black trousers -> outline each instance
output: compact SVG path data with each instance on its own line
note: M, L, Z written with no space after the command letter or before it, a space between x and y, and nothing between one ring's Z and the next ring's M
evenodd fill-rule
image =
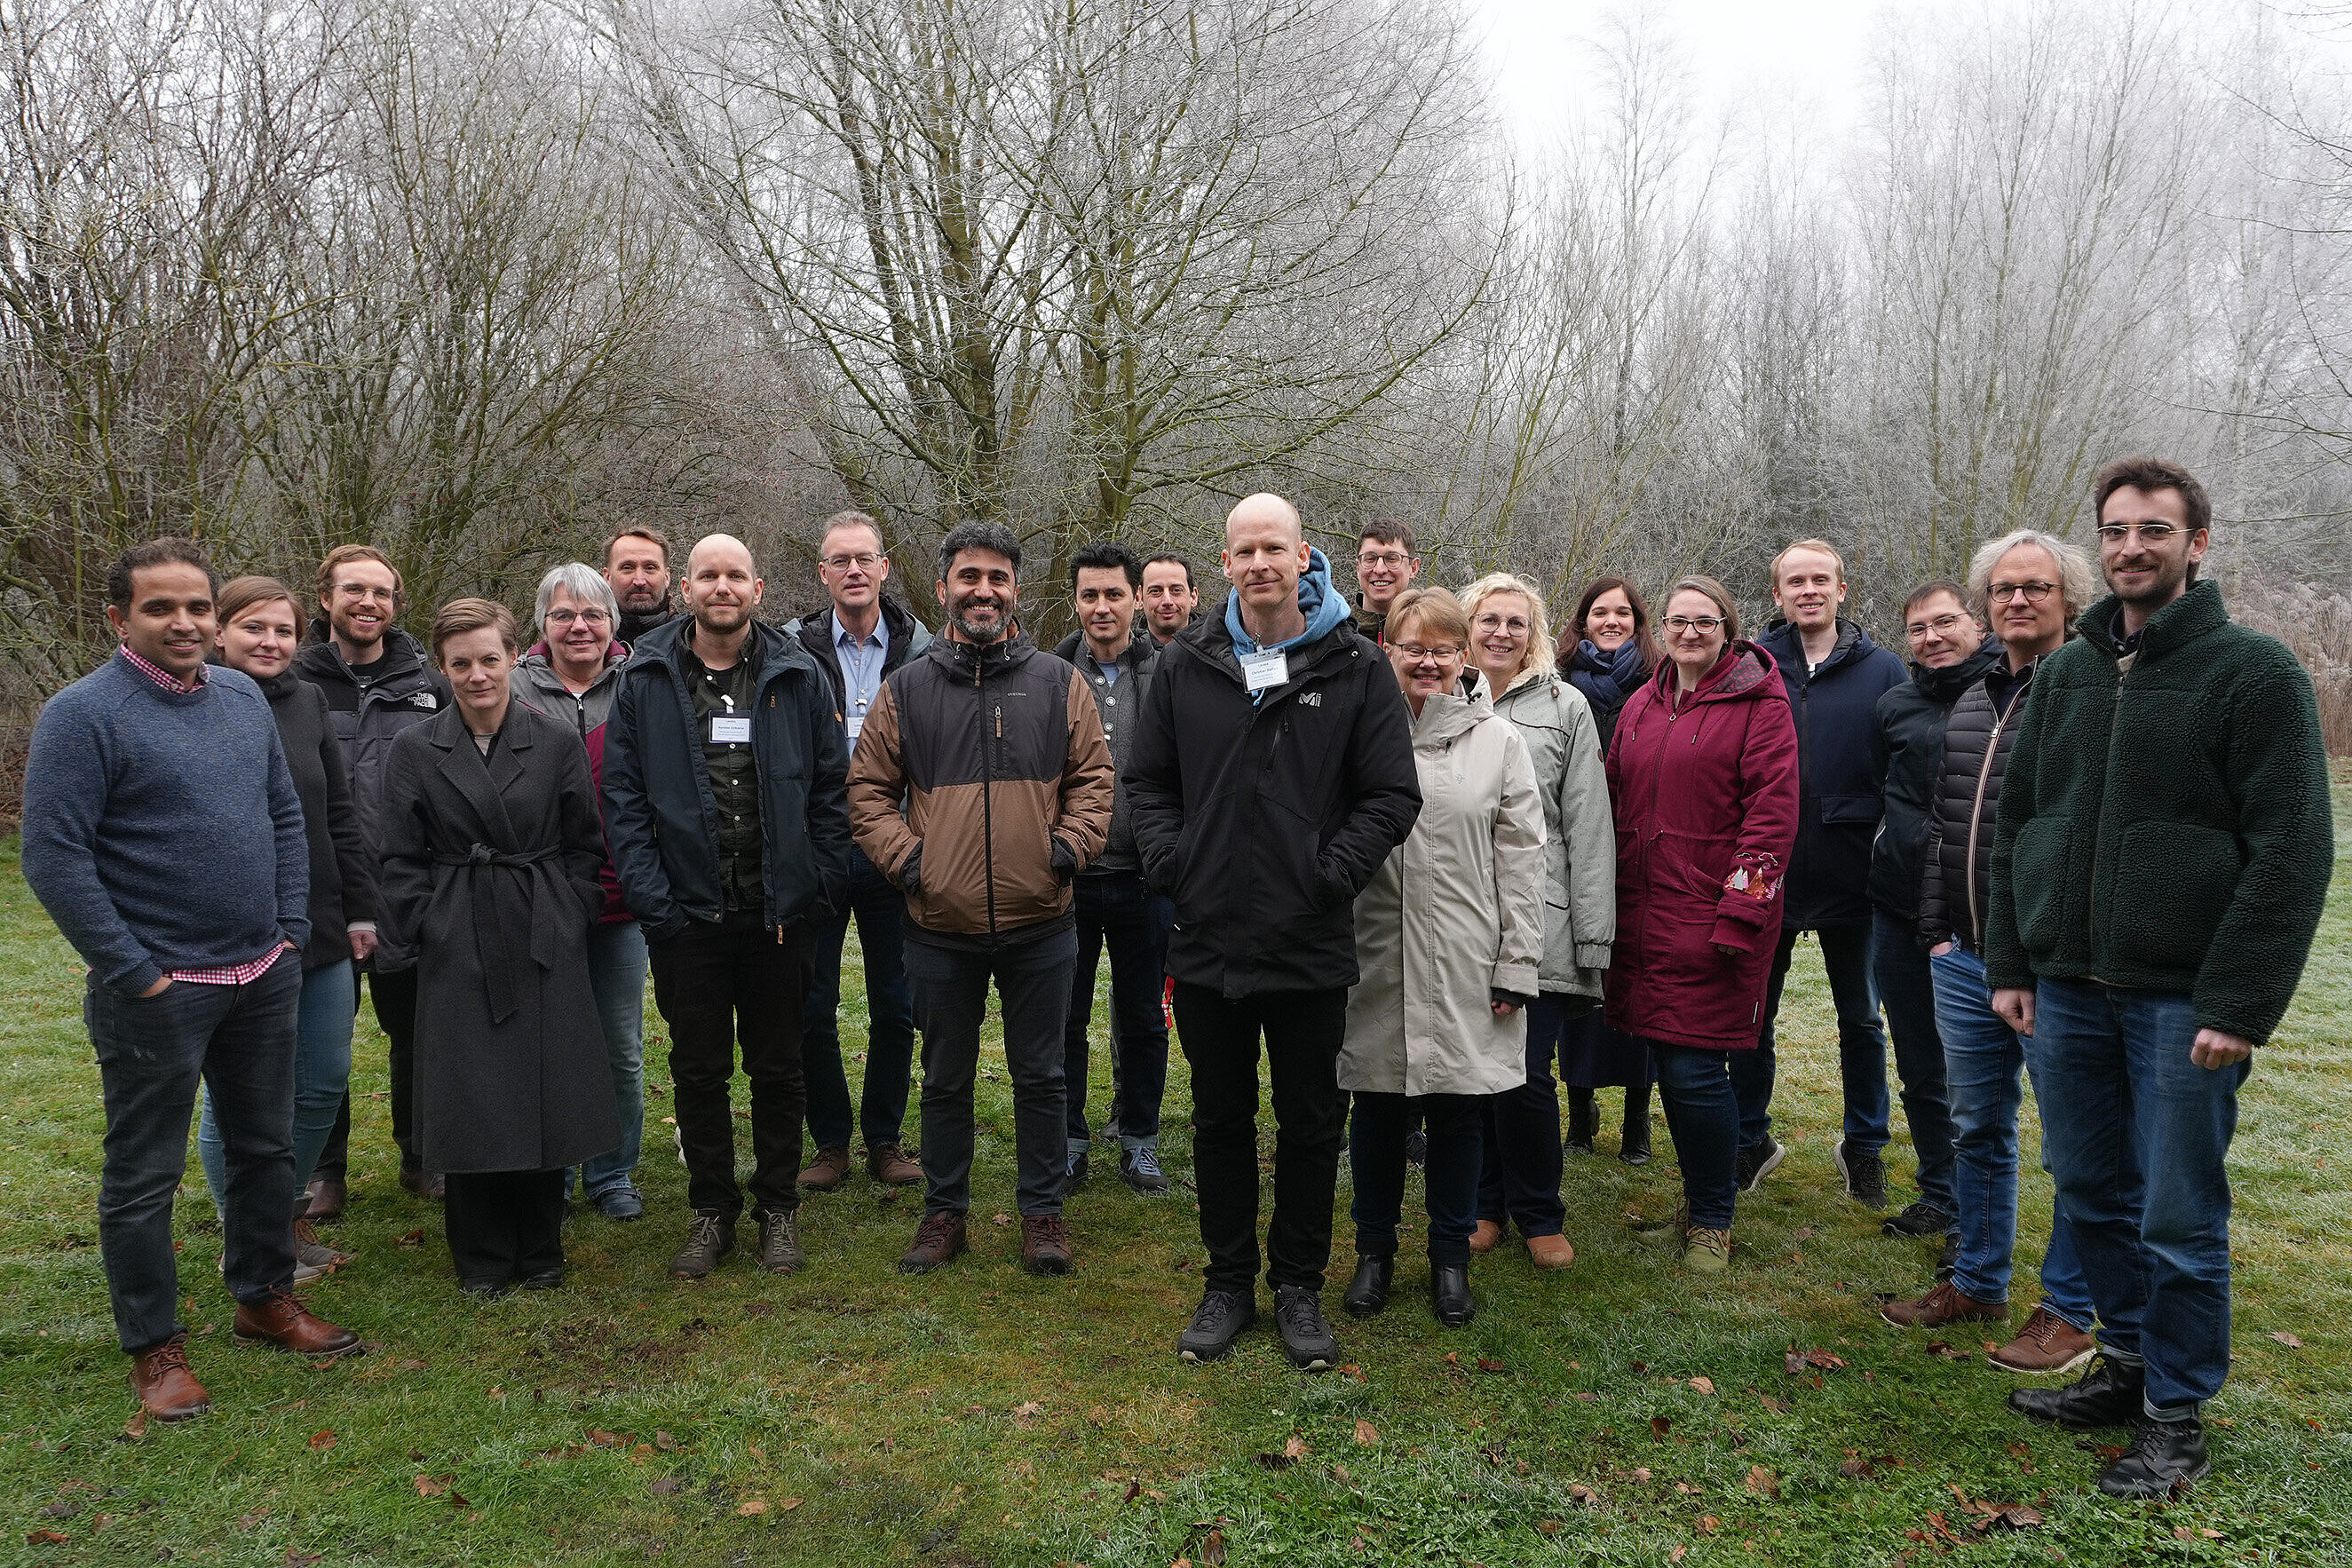
M561 1236L564 1209L563 1171L558 1170L492 1173L450 1173L446 1178L445 1232L457 1275L462 1281L500 1283L560 1268L564 1262Z
M404 1169L420 1168L419 1132L415 1121L415 1029L420 973L415 966L390 974L368 972L368 989L378 1021L387 1039L393 1134ZM313 1178L347 1179L351 1113L350 1098L347 1090L334 1127L313 1171Z
M804 921L776 930L750 913L713 922L695 921L678 934L648 943L656 1003L670 1028L673 1106L688 1178L689 1206L734 1217L746 1205L736 1179L733 1120L729 1089L740 1041L742 1068L750 1080L754 1169L749 1186L753 1213L792 1213L797 1205L806 1098L802 1047L803 1010L812 981L812 934Z
M1192 1074L1193 1162L1201 1205L1201 1232L1209 1258L1204 1286L1247 1298L1259 1269L1256 1123L1259 1047L1263 1036L1276 1125L1274 1207L1266 1237L1267 1276L1273 1286L1321 1289L1329 1259L1337 1171L1344 1133L1348 1099L1336 1084L1336 1062L1344 1037L1348 991L1279 992L1228 1000L1216 990L1179 981L1172 998L1181 1043Z

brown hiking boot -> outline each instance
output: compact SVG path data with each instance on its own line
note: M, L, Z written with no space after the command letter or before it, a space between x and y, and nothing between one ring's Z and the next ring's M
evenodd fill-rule
M345 1180L339 1176L315 1176L306 1190L307 1202L305 1217L315 1223L325 1223L339 1219L343 1213L348 1198L348 1187Z
M1503 1235L1503 1226L1492 1220L1479 1219L1468 1242L1470 1251L1475 1255L1485 1255L1492 1252Z
M1573 1265L1575 1254L1572 1245L1561 1235L1526 1237L1526 1247L1531 1261L1538 1268L1550 1270L1564 1269Z
M759 1262L762 1269L772 1274L786 1275L795 1273L806 1268L807 1259L797 1237L796 1215L772 1210L761 1215Z
M1023 1266L1033 1275L1064 1275L1072 1271L1074 1265L1073 1248L1067 1226L1060 1215L1022 1216Z
M919 1225L913 1242L898 1261L898 1271L907 1274L924 1274L940 1268L968 1249L965 1215L960 1211L934 1210L927 1213Z
M2088 1363L2097 1348L2094 1337L2051 1312L2046 1306L2037 1306L2015 1339L1987 1356L1990 1363L2004 1370L2030 1375L2055 1374L2072 1371Z
M211 1409L208 1394L191 1371L186 1353L186 1335L182 1333L133 1358L129 1376L144 1415L161 1422L176 1422L205 1414Z
M908 1155L898 1143L887 1143L867 1149L867 1169L873 1180L889 1186L907 1186L923 1180L922 1167L917 1160Z
M261 1304L239 1303L233 1323L233 1335L238 1344L270 1344L315 1359L330 1359L362 1351L359 1336L352 1331L330 1323L310 1312L291 1291L275 1290Z
M814 1192L831 1192L846 1181L851 1168L849 1151L844 1148L819 1148L813 1162L798 1174L798 1185Z
M1939 1282L1917 1300L1886 1302L1879 1310L1883 1320L1897 1327L1938 1328L1956 1321L2005 1321L2009 1313L2006 1305L1984 1302L1967 1297L1948 1280Z
M733 1217L719 1210L701 1210L695 1213L688 1241L672 1258L668 1269L674 1278L702 1279L736 1250L736 1224Z

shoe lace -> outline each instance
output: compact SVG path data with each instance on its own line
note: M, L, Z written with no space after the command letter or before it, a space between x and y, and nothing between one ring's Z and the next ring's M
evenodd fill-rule
M1213 1289L1205 1292L1193 1320L1194 1328L1206 1328L1238 1311L1241 1298L1230 1292Z
M717 1213L698 1212L695 1215L689 1237L689 1246L717 1246L721 1238L721 1220Z
M1055 1215L1030 1217L1026 1222L1035 1243L1067 1251L1069 1245L1069 1235L1066 1222L1062 1216Z
M1283 1326L1297 1332L1319 1332L1327 1330L1317 1293L1303 1288L1292 1288L1283 1291L1277 1303L1276 1317Z
M1727 1257L1730 1247L1730 1230L1694 1226L1688 1230L1688 1244Z
M1139 1174L1156 1176L1163 1173L1156 1157L1156 1152L1148 1148L1139 1148L1132 1151L1129 1155L1130 1165Z
M2045 1307L2037 1307L2021 1333L2021 1338L2030 1340L2046 1352L2054 1340L2060 1321Z
M190 1366L184 1335L177 1335L148 1353L147 1358L153 1371L158 1373L173 1368L188 1370Z
M919 1225L915 1244L919 1247L936 1243L943 1243L950 1237L958 1216L949 1211L938 1210L927 1214Z

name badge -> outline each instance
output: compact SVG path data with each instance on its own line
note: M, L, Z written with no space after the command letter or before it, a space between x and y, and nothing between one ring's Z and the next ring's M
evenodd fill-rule
M714 716L710 721L710 742L715 744L743 744L751 742L751 719L748 716Z
M1286 654L1280 650L1259 652L1243 657L1241 662L1248 689L1255 692L1280 685L1286 680Z
M845 720L846 740L854 747L860 736L865 720L862 714L851 714Z

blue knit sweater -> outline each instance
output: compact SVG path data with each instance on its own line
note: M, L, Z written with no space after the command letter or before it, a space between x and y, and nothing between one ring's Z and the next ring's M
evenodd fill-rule
M208 668L205 687L186 696L167 692L118 654L46 704L31 738L25 786L21 863L26 880L100 984L135 995L173 970L233 966L260 957L282 939L300 947L307 941L309 856L302 814L268 702L249 677L224 668Z

